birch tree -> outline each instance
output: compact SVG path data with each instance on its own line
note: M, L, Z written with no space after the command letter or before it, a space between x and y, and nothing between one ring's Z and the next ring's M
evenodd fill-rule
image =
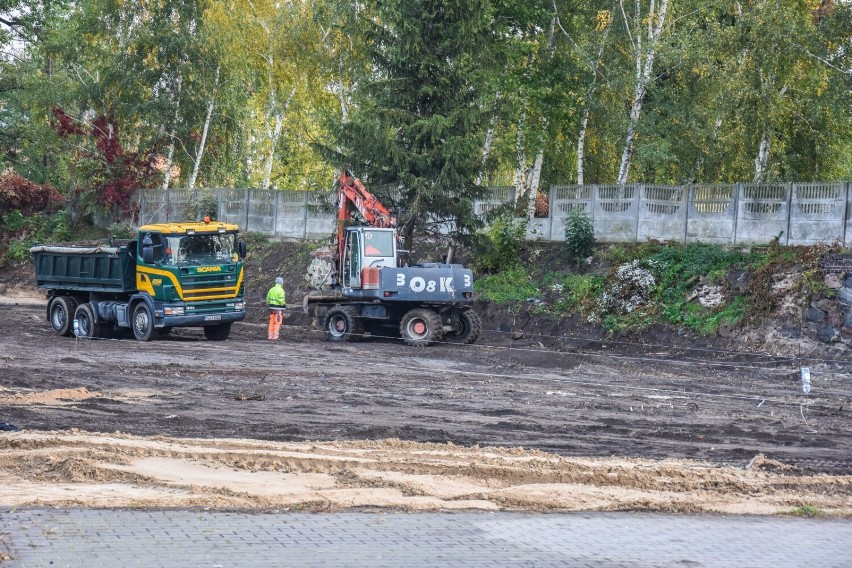
M639 119L642 107L652 74L657 45L662 34L668 8L669 0L659 0L659 8L656 4L657 0L649 0L649 6L646 17L642 17L641 0L635 0L632 25L628 20L624 7L624 0L618 0L625 27L633 52L635 64L635 78L632 101L616 183L620 185L627 184L630 166L634 151L635 138L637 133ZM643 20L647 21L645 33L645 44L643 48Z

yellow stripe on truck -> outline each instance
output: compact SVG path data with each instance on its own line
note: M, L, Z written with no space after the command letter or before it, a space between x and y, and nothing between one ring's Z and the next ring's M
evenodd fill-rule
M147 292L153 296L154 292L153 287L150 282L150 275L155 275L167 278L174 286L182 300L189 301L195 301L217 299L236 298L243 280L243 270L240 270L238 279L234 287L221 287L197 289L184 291L179 281L174 274L168 271L147 267L137 266L137 289ZM208 295L212 292L219 292L217 291L226 292L225 294L218 294ZM148 275L148 278L143 280L142 274ZM197 296L197 294L209 294L204 296Z

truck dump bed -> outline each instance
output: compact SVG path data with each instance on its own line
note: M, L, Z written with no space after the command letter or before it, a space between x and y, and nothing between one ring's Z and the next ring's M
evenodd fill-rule
M38 288L101 292L123 293L136 291L135 272L135 263L127 247L99 246L63 246L37 245L30 249L34 259L36 280Z

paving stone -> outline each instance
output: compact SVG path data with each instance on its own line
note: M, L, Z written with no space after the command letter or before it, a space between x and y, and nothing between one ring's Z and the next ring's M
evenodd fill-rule
M490 566L585 566L620 568L679 566L686 567L852 567L852 521L843 519L810 519L773 517L604 513L545 514L476 512L422 513L345 512L333 514L287 513L245 513L184 510L141 511L94 509L30 509L0 510L0 552L12 559L2 562L2 568L78 566L166 567L181 566L263 567L268 566L439 566L471 568Z

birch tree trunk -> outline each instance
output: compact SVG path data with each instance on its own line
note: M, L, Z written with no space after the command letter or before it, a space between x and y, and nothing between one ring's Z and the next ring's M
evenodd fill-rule
M584 109L578 136L577 149L577 178L576 183L581 186L584 185L584 148L590 110L588 103Z
M526 117L526 111L524 110L519 119L517 130L516 149L517 163L517 167L514 178L514 186L516 191L515 200L516 205L520 197L524 192L524 185L526 180L525 169L526 158L523 139Z
M544 149L549 123L547 116L549 110L546 106L542 111L541 137L538 141L536 155L527 185L527 190L526 194L527 202L526 217L531 220L535 215L536 198L538 193L543 165ZM547 53L549 58L552 58L554 49L554 36L556 24L556 15L555 11L550 23L548 34Z
M271 178L274 161L275 151L280 135L283 123L283 116L280 112L274 114L274 126L270 129L267 123L267 136L269 146L264 167L264 176L262 181L261 188L265 190L269 189L271 182Z
M757 155L755 159L755 169L754 182L760 182L764 181L767 172L768 160L771 150L771 134L767 125L762 134L758 149ZM788 87L784 85L779 92L779 96L783 97Z
M657 43L661 34L666 15L669 0L661 0L659 13L655 13L655 0L650 0L647 36L648 42L647 53L643 54L641 43L641 35L637 33L634 47L636 52L636 79L634 89L634 97L630 112L628 125L617 180L618 185L624 185L628 182L630 165L634 152L634 146L639 118L653 67ZM636 20L640 21L640 2L636 0Z
M480 170L475 181L477 186L481 185L484 181L485 177L485 168L488 158L489 158L495 135L495 128L497 116L496 106L499 102L501 95L500 91L497 91L495 97L495 109L490 119L483 148Z
M267 133L269 144L269 149L266 160L262 185L262 189L270 189L272 171L277 144L280 138L283 122L284 115L296 93L298 86L295 86L291 91L282 109L274 114L274 124L271 128L267 122Z
M753 181L756 183L763 181L766 173L767 164L771 146L771 140L768 132L764 131L759 145L757 157L755 159L755 172Z
M169 146L165 168L163 187L163 191L168 190L171 178L171 173L174 155L176 132L176 128L179 117L180 101L180 97L182 85L182 77L178 75L177 82L177 91L175 103L175 111L169 137Z
M541 173L543 164L544 146L542 142L539 146L534 164L532 169L528 192L527 212L526 217L532 220L535 216L536 200L540 183ZM543 120L545 124L544 128L545 132L547 128L547 120Z
M218 87L219 73L219 68L217 68L213 94L208 102L207 111L200 141L196 150L196 156L192 173L186 188L190 190L194 189L197 178L200 168L201 161L205 150L207 136L214 108L216 92Z

